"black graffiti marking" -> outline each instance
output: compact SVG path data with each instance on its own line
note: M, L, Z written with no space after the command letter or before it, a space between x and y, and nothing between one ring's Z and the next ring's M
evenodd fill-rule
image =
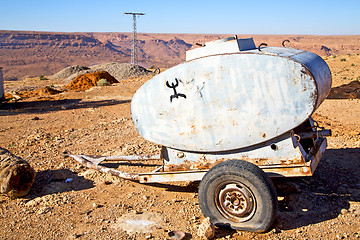
M203 82L201 87L197 86L197 91L202 99L203 96L201 91L204 89L205 82Z
M173 98L177 98L181 97L186 98L186 95L184 94L178 93L177 94L176 87L178 87L179 80L176 77L175 80L176 81L174 85L174 83L171 83L171 86L167 80L166 82L166 86L173 89L174 90L174 94L170 96L170 102L172 102Z

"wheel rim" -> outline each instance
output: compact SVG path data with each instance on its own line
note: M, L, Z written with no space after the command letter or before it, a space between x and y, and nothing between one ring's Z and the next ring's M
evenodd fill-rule
M226 182L221 184L220 184L216 190L215 199L216 197L216 204L217 208L222 215L227 219L237 222L243 222L251 219L255 212L256 208L256 203L255 198L253 194L244 184L237 182Z

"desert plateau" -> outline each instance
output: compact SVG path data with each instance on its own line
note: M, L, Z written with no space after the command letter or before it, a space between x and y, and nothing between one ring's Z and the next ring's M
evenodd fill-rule
M65 150L75 154L98 155L134 155L159 153L160 146L143 139L137 131L131 117L131 100L137 89L156 75L154 69L164 70L184 62L186 51L206 42L232 36L209 34L166 34L138 33L138 52L139 66L130 66L131 46L131 33L71 33L0 31L0 65L3 69L5 99L0 105L0 146L27 161L36 171L35 181L29 193L23 198L11 198L5 194L0 194L0 239L174 239L174 231L185 233L184 239L201 239L197 231L204 218L198 204L198 182L179 182L168 184L141 184L135 181L126 180L85 167L71 158L61 156ZM264 233L254 233L221 228L215 228L215 239L360 239L360 35L334 36L294 35L250 35L238 34L239 38L253 37L256 45L266 42L268 46L280 46L284 38L289 40L288 46L313 52L322 57L329 66L332 74L332 88L327 98L312 116L320 125L332 131L332 136L327 138L328 146L313 176L292 178L273 178L277 192L279 208L275 222L271 229ZM91 69L108 72L116 81L90 86L78 84L68 85L72 80L85 81L81 76L70 75L76 71L87 71ZM156 163L145 166L139 164L128 169L132 172L154 171ZM100 78L107 78L106 74Z

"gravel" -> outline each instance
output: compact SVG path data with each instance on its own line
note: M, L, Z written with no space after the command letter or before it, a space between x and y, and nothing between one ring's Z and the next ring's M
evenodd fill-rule
M77 65L65 68L59 72L49 77L51 79L66 79L66 82L70 82L78 76L84 74L92 72L103 71L108 72L111 76L115 77L118 81L129 78L133 77L137 77L151 73L152 72L140 66L128 63L111 62L109 63L99 64L88 67L82 66Z
M85 66L75 65L74 66L70 66L63 69L57 73L53 74L54 75L49 76L49 79L63 79L67 78L72 75L75 74L88 70L89 68Z
M108 63L91 66L91 71L106 71L111 75L117 79L118 81L132 77L137 77L151 73L148 70L138 65L128 64L130 63L126 63L110 62L112 63Z

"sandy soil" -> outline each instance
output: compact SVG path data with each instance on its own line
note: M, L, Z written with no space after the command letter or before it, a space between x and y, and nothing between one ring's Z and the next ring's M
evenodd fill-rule
M130 114L130 103L132 95L149 77L127 79L111 86L95 87L84 92L66 91L60 94L48 95L41 91L37 94L29 94L21 100L5 103L0 110L0 145L28 161L38 173L32 189L24 199L10 199L4 195L0 195L0 239L170 239L169 232L175 230L186 232L186 239L198 239L197 230L203 218L197 202L197 184L186 182L171 184L142 184L124 180L83 167L72 159L62 157L61 153L66 150L79 154L108 155L158 153L159 147L141 138L135 129ZM332 129L334 135L328 138L329 146L314 175L310 177L274 180L278 192L279 210L275 225L269 232L262 234L220 229L216 229L215 239L355 239L360 237L360 131L359 123L360 115L360 98L356 95L340 94L341 98L334 97L327 99L313 116L322 126ZM326 58L333 74L333 86L345 91L350 83L359 80L360 55L344 55ZM50 80L26 79L28 80L5 82L5 92L24 90L28 91L48 86L61 90L65 83L60 80ZM139 165L134 171L147 171L155 168L156 162L145 167ZM145 228L148 222L156 222L151 229Z

